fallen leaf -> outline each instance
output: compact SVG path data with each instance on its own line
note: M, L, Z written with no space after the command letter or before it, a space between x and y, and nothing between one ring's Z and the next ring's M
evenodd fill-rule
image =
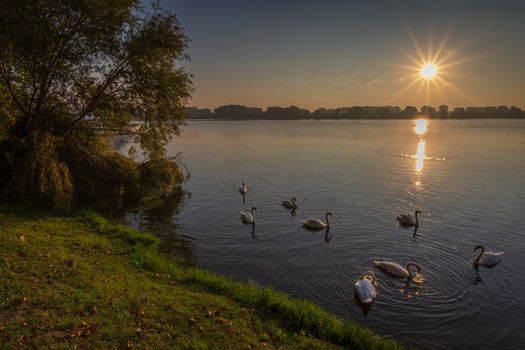
M65 260L64 258L64 263L70 267L70 268L75 269L77 265L76 266L76 262L74 258L66 258Z

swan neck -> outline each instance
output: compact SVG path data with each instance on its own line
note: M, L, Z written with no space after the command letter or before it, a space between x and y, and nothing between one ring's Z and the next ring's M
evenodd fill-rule
M412 270L409 268L413 266L414 267L418 269L418 273L419 271L419 267L415 263L409 262L406 266L406 270L408 271L409 275L409 277L412 277Z
M326 227L329 228L330 228L330 225L329 216L327 213L325 217L326 219Z
M409 277L412 277L412 273L410 268L412 264L411 263L407 263L406 268L406 269L408 272Z
M252 213L253 220L253 224L257 223L256 222L256 218L255 211L252 207L251 213Z
M481 245L480 251L478 255L474 261L475 264L478 264L480 259L483 254L485 250L486 249L482 246Z
M416 226L419 226L418 216L419 212L417 211L416 210L415 216Z

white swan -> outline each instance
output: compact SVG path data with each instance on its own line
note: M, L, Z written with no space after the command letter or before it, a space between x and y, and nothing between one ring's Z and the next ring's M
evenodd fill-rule
M417 268L418 273L421 273L421 267L417 264L413 262L407 263L406 268L395 262L389 261L374 261L374 265L379 268L397 277L405 277L403 278L413 277L410 267L413 266Z
M406 226L414 226L419 227L418 214L421 214L421 211L417 210L415 212L415 217L410 214L402 214L397 216L395 219L399 221L401 225Z
M254 226L256 222L255 213L257 210L257 208L256 207L252 207L251 209L251 213L252 214L241 211L240 214L240 219L245 223L250 224L254 224Z
M371 304L374 300L377 294L376 287L375 289L376 279L375 274L371 271L367 271L362 275L358 281L354 283L355 290L362 304Z
M243 180L242 187L239 188L239 192L244 195L244 194L248 192L248 189L244 181Z
M281 203L285 208L292 209L297 209L298 207L296 203L296 198L292 196L291 201L285 200L287 201L282 201Z
M326 220L326 222L324 222L316 218L309 218L303 221L302 222L303 226L308 228L315 229L320 229L324 228L329 229L330 227L329 216L333 215L329 212L327 212L325 216Z
M481 249L480 253L479 254L472 263L477 266L479 265L488 266L497 265L502 259L504 252L485 252L485 247L482 245L477 245L474 249L474 251Z

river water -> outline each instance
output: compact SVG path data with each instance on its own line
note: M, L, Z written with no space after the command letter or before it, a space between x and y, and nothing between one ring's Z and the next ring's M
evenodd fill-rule
M182 203L174 202L154 208L129 211L126 216L128 222L160 235L165 251L183 252L190 262L240 281L252 281L288 293L293 297L309 299L342 318L352 319L386 337L392 337L416 349L525 349L525 275L521 270L525 265L525 120L397 120L390 121L193 121L168 145L170 155L181 153L181 160L191 173ZM419 285L389 276L374 267L373 260L386 259L403 264L413 260L421 266L425 282ZM378 296L371 308L365 309L355 300L353 283L366 270L374 270L378 279ZM471 262L477 254L472 248L483 243L490 251L505 251L503 262L492 268L474 268ZM328 210L333 214L329 233L306 231L299 220L314 216L323 219ZM394 218L401 213L412 213L421 209L420 226L414 237L413 229L400 227ZM239 221L239 210L249 211L252 206L258 207L255 230ZM297 199L298 208L295 215L279 204L294 195ZM237 190L244 179L249 189L244 199Z

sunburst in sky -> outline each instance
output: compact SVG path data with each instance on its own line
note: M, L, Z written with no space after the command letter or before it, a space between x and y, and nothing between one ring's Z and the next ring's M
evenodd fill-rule
M463 56L460 47L451 49L447 44L453 29L449 29L436 47L433 43L433 39L429 39L427 44L423 45L418 41L413 33L409 33L413 47L413 53L400 49L404 56L409 59L410 64L400 64L395 65L403 71L399 73L409 77L407 85L396 94L396 99L406 94L411 94L416 101L424 100L427 104L435 93L441 100L446 101L445 92L451 92L459 96L465 101L470 101L469 97L454 84L455 78L461 78L461 65L473 60L477 56Z

